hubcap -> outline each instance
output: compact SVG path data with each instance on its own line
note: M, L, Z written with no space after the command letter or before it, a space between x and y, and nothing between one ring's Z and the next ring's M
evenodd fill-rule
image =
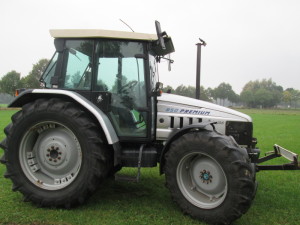
M32 183L41 188L49 190L59 190L71 184L77 176L81 166L82 160L82 154L80 144L75 135L72 131L62 124L51 121L47 121L34 125L26 132L21 141L19 155L21 167L26 176Z
M215 159L210 156L206 154L198 153L190 153L183 157L180 161L177 168L177 182L180 189L185 198L194 205L201 208L208 209L214 208L220 205L224 200L226 196L227 192L227 179L223 170L219 163Z
M212 182L212 178L214 177L211 176L209 171L204 170L200 172L200 177L203 183L204 183L208 184Z

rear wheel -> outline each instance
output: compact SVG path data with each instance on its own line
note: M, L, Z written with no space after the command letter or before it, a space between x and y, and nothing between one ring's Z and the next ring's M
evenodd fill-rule
M172 143L169 150L166 155L166 163L165 170L167 186L169 189L173 198L183 211L195 218L203 220L209 223L229 224L247 211L251 204L253 198L254 186L253 171L247 155L230 137L221 135L212 131L204 131L202 132L192 132L184 135Z
M100 181L105 178L109 170L110 159L108 150L102 141L98 127L93 122L84 112L72 103L63 101L58 99L39 99L33 103L29 103L23 106L22 110L12 116L12 123L5 128L5 132L7 136L4 146L5 154L2 160L6 165L7 168L6 177L11 179L13 183L13 190L18 190L24 195L25 199L43 206L60 206L71 207L85 201L96 188Z

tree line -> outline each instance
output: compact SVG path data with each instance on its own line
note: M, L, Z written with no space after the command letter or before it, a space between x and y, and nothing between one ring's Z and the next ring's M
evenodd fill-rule
M5 94L10 94L8 95L14 96L15 92L16 89L23 88L29 88L27 89L34 88L40 88L40 84L39 80L49 61L48 59L41 59L35 64L33 64L33 67L29 74L24 77L21 77L21 74L13 70L4 75L0 80L0 93Z
M233 105L240 105L252 108L269 108L276 107L278 104L283 103L288 107L296 108L297 104L300 100L300 91L293 88L288 88L284 90L282 86L278 85L271 79L264 79L260 80L250 81L245 84L240 95L234 92L230 84L223 82L215 88L206 88L202 86L200 88L200 99L211 102L214 102L220 105L225 105L225 102L229 102ZM13 70L4 75L0 80L0 103L6 103L1 101L12 99L8 96L14 96L15 90L21 88L40 88L40 84L39 80L49 61L48 59L41 59L35 65L34 63L32 69L26 77L21 77L21 74ZM187 86L181 85L175 88L168 85L162 91L194 98L197 89L193 86Z
M270 79L264 79L260 80L250 81L245 84L240 95L236 94L233 90L231 85L227 83L223 82L215 88L210 88L205 89L205 87L201 86L200 91L200 99L207 101L214 102L220 105L225 105L225 101L229 102L233 105L238 105L251 108L273 108L277 106L282 103L287 107L291 107L296 108L300 100L300 91L293 88L288 88L284 90L282 86L278 85ZM174 88L168 85L162 90L165 92L172 93L180 95L194 98L196 89L194 86L187 86L181 85L176 88Z

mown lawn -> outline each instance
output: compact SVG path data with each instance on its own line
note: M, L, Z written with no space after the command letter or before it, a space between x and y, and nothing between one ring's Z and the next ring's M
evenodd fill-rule
M204 224L182 214L177 206L172 202L169 192L164 186L164 176L159 175L158 168L148 169L142 169L142 175L141 182L137 184L120 182L116 182L112 180L107 180L85 205L69 210L59 209L39 208L29 203L22 201L22 197L20 193L11 191L11 181L2 177L6 169L1 163L0 168L0 224L33 224L37 225L44 224L132 224L138 225L143 224ZM262 171L257 174L257 179L259 182L259 186L257 194L252 206L246 214L234 223L247 225L292 224L296 225L300 224L300 171ZM272 150L272 145L276 143L281 145L300 154L300 111L278 111L244 110L247 113L252 116L254 123L254 134L258 138L259 142L258 146L264 151L268 151ZM7 110L0 110L0 141L4 138L3 128L10 122L10 116L15 111ZM130 173L136 172L128 168L125 172ZM278 159L275 163L285 161ZM0 155L4 152L0 149Z
M4 108L7 107L7 104L0 104L0 108Z

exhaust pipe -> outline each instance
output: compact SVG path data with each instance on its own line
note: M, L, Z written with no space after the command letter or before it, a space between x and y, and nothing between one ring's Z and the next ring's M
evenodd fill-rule
M200 43L195 44L197 45L197 58L196 75L196 99L200 99L200 77L201 61L201 45L206 46L206 42L203 40L199 38L200 42Z

